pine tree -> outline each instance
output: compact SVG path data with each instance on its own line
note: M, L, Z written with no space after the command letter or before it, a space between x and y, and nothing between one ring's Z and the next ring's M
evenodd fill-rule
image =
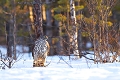
M22 1L20 0L15 0L17 1L13 0L1 0L0 3L1 7L0 8L0 19L3 23L1 24L5 23L5 27L4 25L3 30L5 30L6 34L5 32L6 37L7 49L7 54L6 59L10 60L9 61L9 63L7 67L11 68L14 63L14 62L12 61L17 59L16 51L16 47L17 41L16 43L17 32L18 30L16 29L21 22L21 18L18 18L22 15L24 15L22 14L28 11L21 9L20 5L16 3L19 1Z

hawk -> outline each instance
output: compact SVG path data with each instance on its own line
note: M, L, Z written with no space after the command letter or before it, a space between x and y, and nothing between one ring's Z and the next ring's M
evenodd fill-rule
M33 56L34 60L33 63L33 67L44 67L45 66L46 58L48 54L50 47L48 41L47 42L48 37L47 36L44 36L40 37L35 41L35 45L33 51Z

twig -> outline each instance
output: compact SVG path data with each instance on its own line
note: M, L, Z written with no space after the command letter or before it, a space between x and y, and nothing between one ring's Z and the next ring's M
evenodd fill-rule
M69 67L73 68L70 64L65 61L62 57L58 55L58 58L59 56L60 60L63 60Z
M9 68L9 67L1 58L1 62L6 66Z
M84 57L89 60L96 61L93 59L89 58L84 55L81 55Z
M52 55L51 61L46 65L45 66L46 68L49 64L50 66L50 64L52 61L53 56Z

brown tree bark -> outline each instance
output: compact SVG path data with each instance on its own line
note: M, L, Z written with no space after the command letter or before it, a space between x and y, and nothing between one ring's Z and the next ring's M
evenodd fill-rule
M43 24L42 19L42 7L41 0L34 0L33 3L33 13L34 21L35 31L36 39L40 37L41 36L43 36L43 31L42 22Z

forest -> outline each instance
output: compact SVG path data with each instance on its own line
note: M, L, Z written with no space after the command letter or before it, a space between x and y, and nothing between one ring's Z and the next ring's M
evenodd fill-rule
M42 21L41 25L43 29L43 35L45 35L48 37L48 41L50 45L50 48L49 55L65 55L67 56L74 53L74 51L77 51L80 57L84 57L88 58L84 55L88 54L92 54L87 51L93 51L94 53L94 61L96 62L112 62L116 61L116 57L120 55L120 0L74 0L74 9L73 14L71 10L70 0L40 0L41 12L41 17L40 17ZM25 46L29 47L29 52L32 52L34 44L36 38L35 29L34 17L33 15L34 11L33 9L34 5L34 0L1 0L0 3L0 45L3 46L7 47L7 56L13 56L14 59L16 59L16 46L19 45ZM109 56L111 56L112 55L108 53L112 53L113 60L111 61L110 61ZM23 53L27 51L22 52Z

